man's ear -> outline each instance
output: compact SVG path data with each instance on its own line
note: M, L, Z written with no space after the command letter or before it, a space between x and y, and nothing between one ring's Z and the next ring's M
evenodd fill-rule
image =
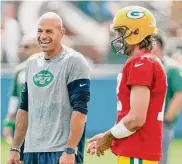
M65 28L62 27L60 33L61 31L61 35L64 36L65 34Z

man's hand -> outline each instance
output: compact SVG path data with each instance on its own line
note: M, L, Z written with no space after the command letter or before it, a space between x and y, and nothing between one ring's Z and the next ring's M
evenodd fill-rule
M63 153L59 160L59 164L74 164L75 162L75 154L68 154L64 152Z
M111 131L107 131L107 132L99 134L95 136L90 139L87 140L88 144L88 148L87 152L92 155L96 153L98 155L96 156L104 155L104 151L110 148L111 146L111 144L113 137L110 132Z
M21 163L20 160L20 156L19 152L13 151L11 151L10 154L10 156L8 160L8 164L20 164Z
M96 141L95 141L88 143L87 148L87 153L91 154L89 155L93 155L97 152L96 145Z

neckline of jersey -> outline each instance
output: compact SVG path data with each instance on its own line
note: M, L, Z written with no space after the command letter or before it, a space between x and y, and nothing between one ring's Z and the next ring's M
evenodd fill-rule
M44 61L44 62L49 63L54 61L58 59L60 59L64 57L66 53L66 51L64 47L62 47L62 51L57 55L49 59L45 59L44 54L44 52L41 52L41 55Z

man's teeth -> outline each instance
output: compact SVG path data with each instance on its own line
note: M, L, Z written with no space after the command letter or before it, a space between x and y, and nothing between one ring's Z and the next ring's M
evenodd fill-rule
M51 42L42 42L41 40L41 44L49 44Z

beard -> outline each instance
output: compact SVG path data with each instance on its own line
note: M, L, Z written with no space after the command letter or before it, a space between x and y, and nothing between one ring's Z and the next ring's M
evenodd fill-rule
M133 48L131 47L129 47L125 45L124 48L124 54L128 56L131 56L131 52Z

